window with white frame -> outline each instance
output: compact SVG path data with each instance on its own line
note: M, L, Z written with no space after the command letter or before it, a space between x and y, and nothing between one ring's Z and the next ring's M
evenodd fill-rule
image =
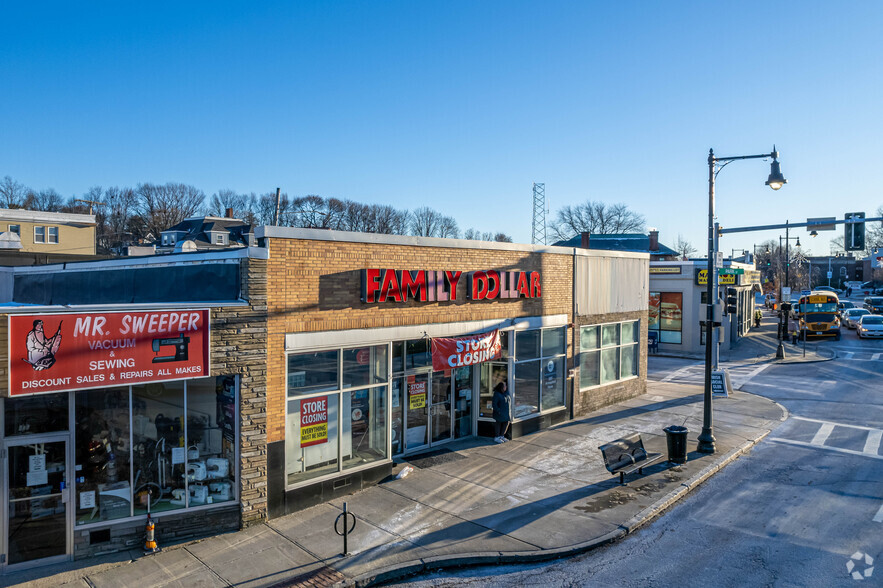
M580 388L588 388L627 379L638 375L640 321L621 322L581 327L580 332Z
M286 461L286 485L293 485L359 467L388 458L386 404L389 387L389 345L324 350L306 353L289 354L287 358Z
M42 226L34 226L34 243L46 243L46 227Z
M20 238L20 233L21 229L20 225L15 224L11 224L9 225L8 226L8 231L17 234Z
M565 405L564 393L566 340L566 327L516 331L514 335L515 344L514 353L514 398L513 415L516 419Z
M47 227L47 243L57 244L59 241L59 231L58 227Z

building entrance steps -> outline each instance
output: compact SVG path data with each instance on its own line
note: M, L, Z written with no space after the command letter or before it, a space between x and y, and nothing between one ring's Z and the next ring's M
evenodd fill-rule
M180 585L239 586L280 586L367 585L441 567L498 563L539 561L585 551L627 535L659 514L709 476L752 447L785 417L785 410L770 400L738 391L729 398L714 400L717 453L709 456L695 452L702 416L702 388L676 383L648 382L648 393L582 418L499 445L488 439L473 439L448 446L444 452L411 460L414 471L402 479L392 479L378 486L237 532L171 547L151 556L118 555L111 561L92 559L41 568L0 577L0 583L38 587L64 584L102 586L128 585L136 577L140 586ZM605 469L598 446L624 435L640 431L647 451L666 452L664 428L673 424L689 428L687 464L675 465L660 461L623 486ZM350 557L341 557L342 539L333 532L333 524L345 500L358 521L349 539Z

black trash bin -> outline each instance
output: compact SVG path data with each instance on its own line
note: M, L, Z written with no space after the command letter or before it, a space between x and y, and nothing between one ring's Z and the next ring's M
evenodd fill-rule
M683 464L687 462L687 442L688 430L686 427L673 425L664 429L667 439L668 461L677 464Z

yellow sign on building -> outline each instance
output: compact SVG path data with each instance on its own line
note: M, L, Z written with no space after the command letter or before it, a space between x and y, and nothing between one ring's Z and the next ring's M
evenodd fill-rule
M718 280L719 285L735 285L737 276L735 275L719 275ZM700 270L697 272L696 281L697 285L707 285L707 270Z

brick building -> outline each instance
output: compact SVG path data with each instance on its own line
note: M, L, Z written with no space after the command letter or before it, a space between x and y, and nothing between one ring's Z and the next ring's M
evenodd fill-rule
M0 571L141 546L149 505L160 543L237 529L358 490L388 477L394 460L438 450L456 439L494 436L489 399L499 385L513 397L515 437L557 424L646 391L648 254L258 226L255 236L260 246L234 250L6 269L0 273L0 297L7 319L0 322L9 369L0 372L0 448L7 481L0 483L0 502L11 506L0 521Z

